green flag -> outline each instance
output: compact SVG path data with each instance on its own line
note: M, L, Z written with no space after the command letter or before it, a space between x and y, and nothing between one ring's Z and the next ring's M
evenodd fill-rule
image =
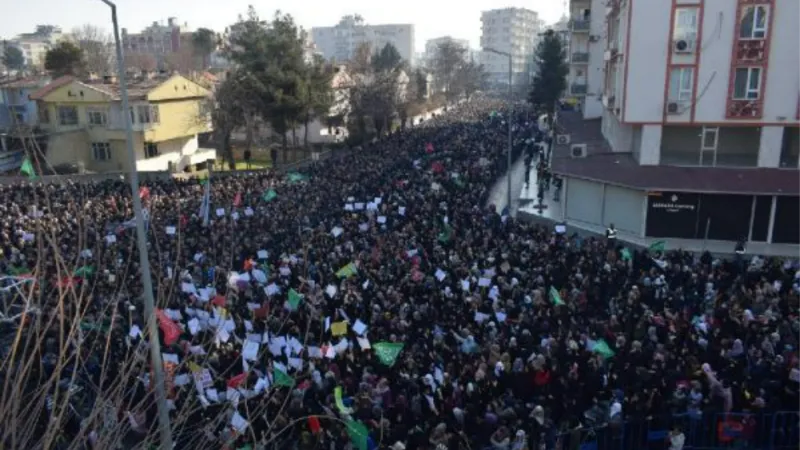
M276 198L277 198L277 194L275 190L274 189L270 189L263 194L263 198L265 202L270 202Z
M353 420L346 421L347 432L355 448L359 450L367 450L368 446L368 431L365 425L360 422Z
M20 168L20 173L24 175L28 176L29 179L35 179L36 177L35 170L29 158L26 157L23 162Z
M83 278L90 276L94 273L94 271L93 267L89 266L83 266L79 268L73 273L73 276L80 277L85 277Z
M615 353L602 338L595 343L592 349L593 352L600 354L603 358L607 359L613 357Z
M555 287L551 287L550 290L550 296L553 303L553 304L558 306L561 305L565 305L565 304L561 297L559 292L558 291Z
M350 414L354 411L352 409L345 406L343 402L342 395L342 387L338 385L335 389L335 403L339 411L345 414Z
M308 180L308 176L301 174L297 172L292 172L287 175L288 182L295 183Z
M626 261L630 261L632 258L632 256L629 250L630 249L624 248L621 251L621 255L622 259Z
M31 273L30 269L26 267L20 267L12 266L8 268L8 273L13 276L17 276L28 275Z
M303 298L301 294L297 293L294 289L290 289L289 293L288 294L288 302L290 306L293 310L296 310L301 302Z
M662 240L654 242L647 249L651 252L664 252L666 247L666 241Z
M439 233L438 238L439 242L444 243L445 243L449 242L452 237L452 227L449 226L449 224L445 223L442 232Z
M86 331L93 331L104 332L102 333L108 332L109 328L108 324L100 324L84 321L80 321L80 329Z
M381 363L390 367L394 365L405 344L401 343L379 342L372 346Z
M357 267L351 262L340 269L340 270L336 272L336 276L340 278L348 278L358 273Z
M290 387L290 388L295 386L295 380L291 377L285 372L277 367L274 367L273 374L274 379L273 381L275 385L280 386Z

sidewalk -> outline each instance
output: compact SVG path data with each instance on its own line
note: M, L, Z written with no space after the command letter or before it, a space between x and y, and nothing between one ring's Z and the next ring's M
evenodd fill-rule
M520 198L517 194L523 188L524 182L524 156L520 156L512 165L511 172L511 202L510 215L515 218L520 207ZM500 178L496 180L487 199L486 206L494 204L498 212L502 211L507 205L507 173L504 173Z

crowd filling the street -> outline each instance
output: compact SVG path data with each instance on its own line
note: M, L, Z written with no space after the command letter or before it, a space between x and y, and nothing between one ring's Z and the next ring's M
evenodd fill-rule
M570 435L588 430L608 449L681 448L692 439L690 424L702 424L704 434L755 449L774 438L762 424L740 418L797 410L800 375L798 353L800 273L797 261L744 256L732 259L671 249L637 249L612 236L592 237L511 217L507 205L486 205L492 185L506 173L509 121L513 132L513 156L547 174L547 159L538 149L547 136L538 129L533 112L482 98L460 104L423 124L293 172L267 170L145 182L137 194L143 202L159 336L148 335L130 185L125 180L0 185L1 358L2 448L154 448L161 440L148 341L160 340L172 437L177 449L547 449L566 448ZM632 423L667 432L653 447L631 430ZM796 421L784 432L796 433Z

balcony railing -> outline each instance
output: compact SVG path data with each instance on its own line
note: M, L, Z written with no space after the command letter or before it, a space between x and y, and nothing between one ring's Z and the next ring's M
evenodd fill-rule
M571 63L584 64L589 62L589 53L585 52L573 52L571 55Z
M573 95L585 95L587 92L587 84L582 84L574 83L570 85L570 93Z
M570 21L570 29L574 32L588 32L590 28L590 21L581 19L574 19Z

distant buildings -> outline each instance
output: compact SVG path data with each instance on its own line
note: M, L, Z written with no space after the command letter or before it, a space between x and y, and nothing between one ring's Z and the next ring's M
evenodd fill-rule
M482 28L481 45L482 49L490 48L502 52L511 54L512 60L512 84L517 85L526 85L530 82L535 48L542 25L536 12L521 8L503 8L483 12L481 18ZM489 76L489 82L495 84L508 84L508 57L490 52L481 52L481 62Z
M169 17L166 24L154 21L151 26L147 27L140 33L129 33L126 28L121 28L121 39L123 48L126 55L126 63L137 68L146 70L165 69L170 65L191 65L191 61L183 64L177 59L193 59L192 33L185 22L182 26L178 22L176 17Z
M394 44L403 59L413 64L415 55L414 32L414 24L404 24L366 25L359 15L343 17L336 26L328 27L312 27L311 34L313 41L321 55L328 60L335 60L341 62L350 60L358 47L365 43L369 44L373 52L378 51L388 43Z
M66 38L66 36L59 27L48 25L37 25L36 30L32 33L24 33L6 42L6 45L14 46L20 49L25 59L24 63L27 68L38 69L40 70L44 68L44 63L46 52L60 41Z

